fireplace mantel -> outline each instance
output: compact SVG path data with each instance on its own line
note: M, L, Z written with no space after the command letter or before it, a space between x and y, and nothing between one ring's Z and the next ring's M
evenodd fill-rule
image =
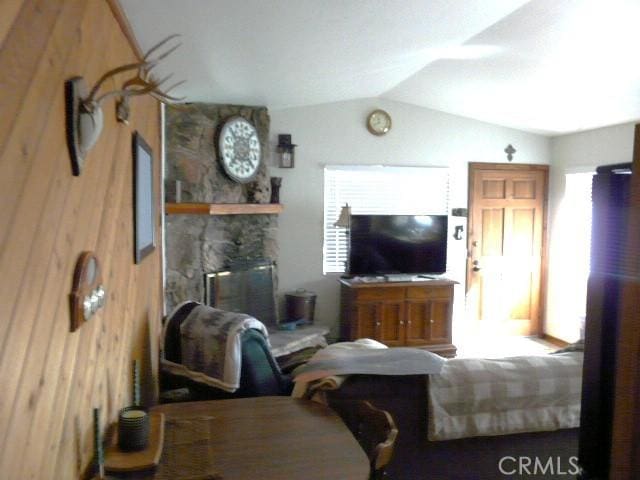
M230 215L253 214L278 214L282 212L284 207L282 204L257 204L253 203L231 204L188 203L165 203L165 214L188 214L211 215Z

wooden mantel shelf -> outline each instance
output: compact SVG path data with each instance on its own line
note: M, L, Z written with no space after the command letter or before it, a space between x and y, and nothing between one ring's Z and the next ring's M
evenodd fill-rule
M284 208L282 204L255 204L251 203L237 204L219 204L197 203L165 203L165 214L188 214L211 215L227 215L250 214L278 214L282 212Z

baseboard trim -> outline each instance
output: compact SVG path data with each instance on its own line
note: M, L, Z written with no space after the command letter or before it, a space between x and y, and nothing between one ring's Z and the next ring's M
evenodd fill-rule
M567 342L550 335L546 334L542 334L540 337L541 339L546 341L561 348L568 346L570 344Z

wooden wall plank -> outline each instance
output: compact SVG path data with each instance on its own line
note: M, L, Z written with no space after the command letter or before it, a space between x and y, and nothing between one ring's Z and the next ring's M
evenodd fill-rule
M44 57L45 61L35 72L36 78L31 82L25 78L23 83L32 83L33 87L25 97L25 105L13 119L14 133L7 141L5 151L0 150L0 164L3 174L0 178L0 202L4 207L0 212L0 225L5 226L0 232L0 271L13 277L27 273L26 264L30 250L30 244L35 238L32 232L24 232L21 228L29 229L38 224L38 217L42 215L47 190L32 183L28 194L23 194L24 185L30 174L36 181L47 180L54 165L50 156L58 152L57 145L64 145L64 125L58 131L59 121L64 122L61 85L53 79L60 81L65 64L69 56L60 50L64 44L79 42L79 30L73 26L79 22L77 7L84 5L82 1L74 1L65 6L52 35L56 39L47 46ZM15 289L0 290L0 318L10 318L15 296ZM14 226L15 217L20 209L26 209L30 218L22 218L20 223ZM0 345L3 351L6 335L7 324L0 324ZM10 111L3 111L2 119L10 117ZM68 174L65 182L72 182Z
M43 132L43 141L32 162L35 166L27 182L28 201L18 202L16 220L9 230L5 253L0 264L0 270L13 277L13 283L0 293L0 308L13 322L6 322L3 346L0 352L0 378L7 379L4 383L5 394L0 402L0 432L7 432L3 423L12 407L11 403L19 378L13 371L16 363L21 365L28 351L30 335L37 321L40 329L48 330L47 325L53 323L53 316L42 321L37 310L42 301L46 301L44 308L49 310L51 302L63 295L61 288L68 289L68 282L52 284L44 296L38 294L46 285L45 281L54 281L61 272L52 272L53 278L48 278L47 269L61 269L52 259L61 259L70 254L71 245L66 238L75 227L78 216L72 215L65 218L64 211L71 204L66 200L70 194L80 188L83 184L71 178L67 169L68 157L64 140L64 107L61 94L54 103L48 123L52 126ZM56 235L61 235L68 250L52 254ZM77 60L91 66L90 55L78 56ZM92 16L85 25L87 29L97 25ZM61 228L66 218L68 227ZM97 72L98 62L94 61L94 68ZM105 33L107 23L103 21ZM12 307L9 313L4 312Z
M37 0L24 0L20 9L13 0L0 4L0 39L5 39L0 54L0 86L8 85L6 72L15 66L10 81L20 85L13 98L1 104L3 121L10 121L10 129L0 130L1 200L7 207L0 216L0 319L0 383L5 387L0 398L0 468L3 478L77 478L89 463L93 449L91 407L103 407L103 422L113 421L119 408L130 400L131 358L150 358L143 373L148 379L157 376L157 343L148 339L157 339L162 308L161 267L161 238L155 251L139 265L133 264L133 231L131 134L138 128L156 153L160 153L158 103L150 98L133 99L131 126L115 123L112 100L105 107L105 127L98 143L91 152L85 170L80 177L72 177L64 133L63 82L73 74L82 74L91 82L106 70L136 58L106 0L48 0L41 5ZM75 261L82 250L95 250L103 265L103 279L109 296L105 308L76 332L69 333L68 297ZM156 224L160 236L159 159L155 156ZM35 42L18 41L36 26L41 26Z
M0 50L3 44L16 17L19 13L20 9L23 5L24 1L22 0L4 0L6 4L3 7L3 14L0 18Z
M68 29L72 30L73 19L63 12L64 7L72 4L65 4L63 0L27 0L13 24L0 52L0 64L3 68L0 72L0 90L13 94L0 96L0 111L4 112L0 119L0 154L4 152L6 141L13 136L14 119L25 103L25 98L28 93L33 92L32 84L36 76L36 71L42 67L42 59L48 50L52 37L51 32L55 25L58 18L69 23ZM5 6L3 2L1 16L4 16ZM50 65L55 69L57 65Z

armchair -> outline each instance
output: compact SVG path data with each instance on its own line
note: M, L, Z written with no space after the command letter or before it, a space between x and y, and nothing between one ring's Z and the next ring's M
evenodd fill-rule
M213 386L205 374L201 372L195 372L183 367L183 353L181 349L181 326L200 304L196 302L185 302L177 307L166 319L163 338L163 354L161 364L161 385L162 389L189 388L189 400L216 399L250 397L269 395L290 395L293 385L290 377L282 373L277 363L273 357L265 335L260 330L253 328L248 328L240 332L240 376L239 387L232 392Z

